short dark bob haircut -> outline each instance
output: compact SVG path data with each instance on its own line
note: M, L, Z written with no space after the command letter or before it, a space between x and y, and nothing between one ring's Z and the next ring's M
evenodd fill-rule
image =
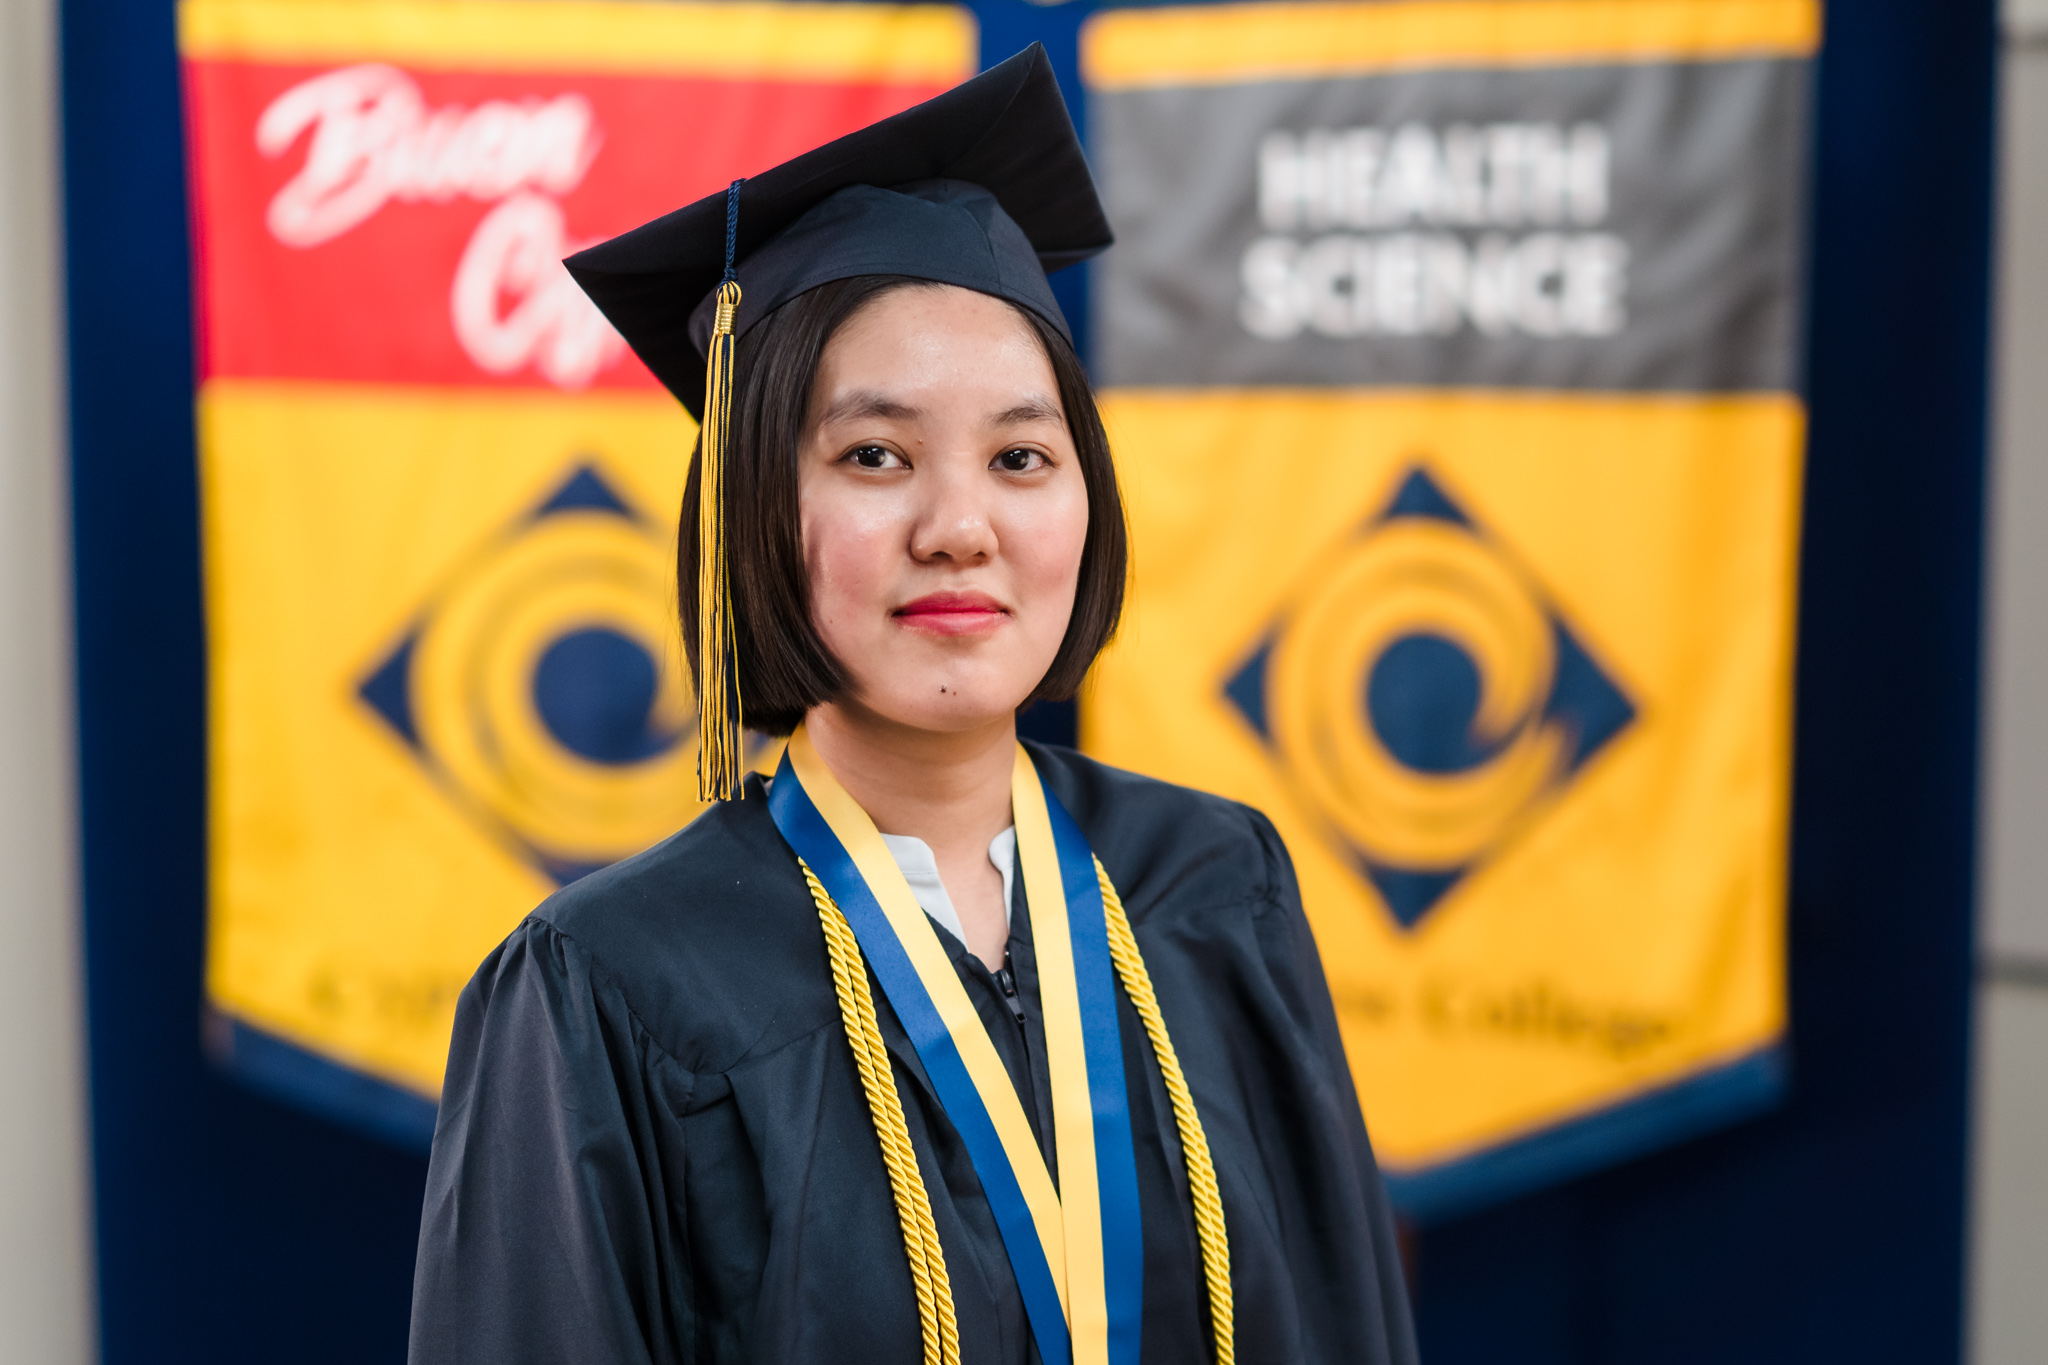
M839 697L846 685L845 669L826 648L813 623L801 537L798 491L799 458L817 375L827 343L861 309L893 289L933 285L910 277L878 275L847 278L819 286L781 306L749 331L737 347L724 494L739 687L747 727L775 736L790 734L810 708ZM1053 373L1088 495L1089 515L1072 615L1056 657L1025 701L1070 699L1119 624L1125 590L1128 549L1124 513L1110 449L1091 386L1071 345L1057 329L1027 309L1015 308L1043 345ZM693 457L679 520L677 563L679 614L688 661L697 658L698 461Z

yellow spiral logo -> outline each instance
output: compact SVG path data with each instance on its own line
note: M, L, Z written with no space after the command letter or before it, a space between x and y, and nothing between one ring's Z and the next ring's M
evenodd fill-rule
M358 691L476 820L517 852L563 882L645 847L678 828L696 814L694 708L674 637L667 538L633 511L591 465L575 470L554 495L460 565Z
M1479 529L1425 471L1411 471L1384 511L1332 550L1303 580L1251 659L1226 682L1224 692L1257 731L1302 798L1404 926L1414 924L1474 866L1492 854L1598 748L1630 721L1634 708L1586 653L1531 577L1503 547Z
M1385 862L1419 868L1458 867L1493 843L1522 809L1553 780L1562 757L1561 735L1542 722L1555 662L1543 610L1506 567L1460 527L1411 519L1357 542L1304 604L1274 653L1272 678L1274 730L1279 744L1318 802L1359 849ZM1440 723L1451 710L1468 711L1454 728ZM1458 696L1461 672L1473 678L1469 696Z

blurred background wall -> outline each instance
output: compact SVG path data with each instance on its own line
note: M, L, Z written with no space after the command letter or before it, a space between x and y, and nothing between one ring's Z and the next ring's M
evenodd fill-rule
M55 6L47 0L10 0L0 8L0 870L0 1155L0 1360L72 1365L95 1358L76 852L68 492L64 443Z
M1984 808L1976 1042L1971 1350L1974 1365L2020 1365L2048 1357L2048 1097L2048 790L2048 468L2048 205L2048 2L2008 0L2003 18L1993 432L1988 491L1986 714L1983 734Z
M1794 1095L1777 1115L1418 1235L1415 1261L1425 1352L1431 1362L1944 1361L1964 1355L1986 1365L2048 1358L2048 838L2048 424L2048 5L2014 2L2001 45L1989 3L1846 0L1831 10L1816 107L1808 388L1814 412L1802 613L1792 919ZM398 1361L402 1356L423 1162L240 1090L202 1060L198 1032L203 903L203 718L187 256L172 6L164 0L69 0L61 12L62 203L51 8L7 0L0 54L0 867L0 1359L31 1361ZM1071 74L1074 31L1088 7L977 4L987 55L1042 38ZM1987 538L1981 535L1995 106L2001 83L1996 399ZM75 827L82 842L91 1065L81 1062ZM1979 715L1979 568L1989 568L1985 708ZM1972 931L1973 875L1983 878L1981 931Z

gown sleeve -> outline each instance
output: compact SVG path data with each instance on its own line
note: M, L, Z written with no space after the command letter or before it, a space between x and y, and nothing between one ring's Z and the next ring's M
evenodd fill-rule
M687 1359L689 1276L681 1230L672 1225L670 1194L684 1172L680 1122L693 1079L657 1046L606 972L579 944L543 921L529 918L486 960L461 996L428 1176L416 1269L409 1352L412 1365L523 1365L594 1359L624 1365L667 1365Z
M1297 1282L1325 1281L1319 1304L1342 1307L1327 1322L1301 1324L1306 1336L1320 1339L1328 1358L1416 1365L1418 1352L1392 1212L1371 1146L1317 946L1307 920L1290 857L1277 831L1262 813L1248 810L1264 852L1275 906L1263 918L1261 936L1268 974L1292 1004L1303 1063L1323 1083L1309 1089L1328 1097L1328 1105L1312 1104L1331 1151L1327 1201L1293 1221L1300 1231L1289 1249Z

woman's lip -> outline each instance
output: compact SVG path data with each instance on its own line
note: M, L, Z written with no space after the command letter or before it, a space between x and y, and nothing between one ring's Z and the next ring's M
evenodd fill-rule
M896 609L894 615L907 616L966 614L1007 614L1001 603L983 593L932 593L914 600Z
M961 635L989 630L1000 624L1010 613L992 598L980 593L935 593L919 598L896 609L892 614L908 627L936 634Z

